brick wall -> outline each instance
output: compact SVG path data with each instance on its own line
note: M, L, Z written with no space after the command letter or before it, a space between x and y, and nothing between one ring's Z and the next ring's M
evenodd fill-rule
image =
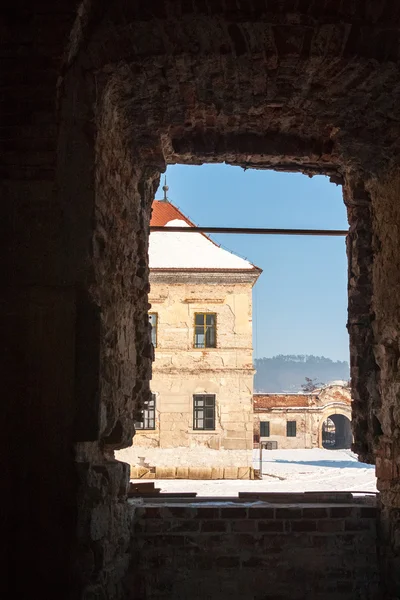
M209 503L203 504L158 506L154 504L133 508L132 561L128 583L128 598L133 600L172 599L196 599L287 600L302 600L306 598L317 600L370 600L379 598L375 531L376 527L376 511L375 507L352 504L272 504L262 503L244 504Z

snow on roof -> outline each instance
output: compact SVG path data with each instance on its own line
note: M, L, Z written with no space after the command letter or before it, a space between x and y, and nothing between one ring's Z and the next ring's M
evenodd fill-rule
M149 243L149 261L151 269L207 269L260 270L250 262L220 247L205 235L201 233L151 232ZM193 223L174 206L170 202L162 201L154 201L151 225L161 226L194 227Z

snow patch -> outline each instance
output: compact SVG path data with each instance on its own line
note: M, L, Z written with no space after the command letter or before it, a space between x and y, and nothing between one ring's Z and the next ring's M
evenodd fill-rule
M200 233L151 232L149 242L149 264L151 269L161 268L188 269L198 268L203 269L236 269L251 270L255 268L253 264L239 257L216 245L209 239ZM184 220L175 219L166 223L165 227L190 227Z

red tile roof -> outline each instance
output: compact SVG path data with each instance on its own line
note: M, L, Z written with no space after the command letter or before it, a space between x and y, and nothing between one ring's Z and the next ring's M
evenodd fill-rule
M154 200L152 206L152 213L150 225L153 226L165 226L169 222L176 219L185 221L189 226L195 226L179 209L169 202L167 201Z
M253 398L254 410L262 410L280 407L306 407L315 402L315 397L301 394L268 394L264 395L260 394L254 394Z
M169 201L154 200L152 206L152 214L150 224L152 226L165 226L169 222L173 220L182 220L192 227L196 225L175 206ZM214 245L219 247L220 246L204 233L201 233L201 235L210 241Z

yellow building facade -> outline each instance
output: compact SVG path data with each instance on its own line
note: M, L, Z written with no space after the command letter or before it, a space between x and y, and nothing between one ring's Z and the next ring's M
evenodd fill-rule
M138 422L132 448L121 451L119 458L133 464L141 461L153 465L185 464L192 466L215 464L250 466L253 443L253 409L252 288L262 271L249 262L219 247L207 237L199 233L152 232L150 236L150 309L149 313L155 356L151 386L154 398L145 408L142 422ZM170 202L154 201L152 224L164 226L193 226L191 222Z

